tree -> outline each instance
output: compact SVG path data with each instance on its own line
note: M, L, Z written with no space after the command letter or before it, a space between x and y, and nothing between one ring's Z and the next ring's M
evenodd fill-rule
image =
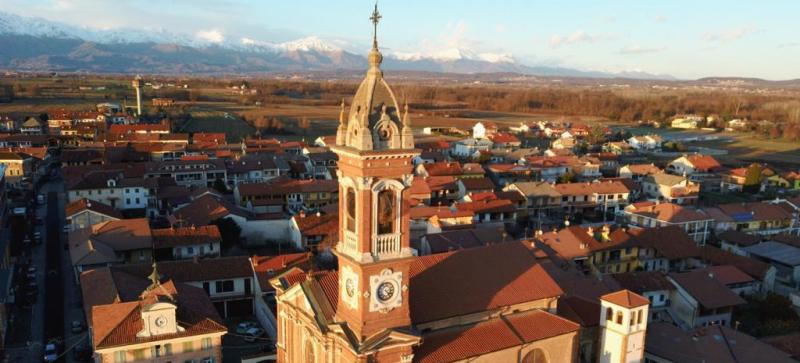
M756 163L752 163L747 169L745 175L745 180L743 186L743 191L747 192L754 193L758 192L760 188L762 173L762 166Z
M217 226L220 232L221 237L222 241L221 245L223 249L228 249L232 247L240 244L241 240L241 229L235 221L230 218L226 217L224 218L220 218L212 222L212 224Z
M593 145L603 143L605 140L605 131L603 127L599 125L595 125L591 127L586 138L586 141Z
M576 179L576 175L571 172L567 172L558 178L557 182L560 183L571 183L575 181Z

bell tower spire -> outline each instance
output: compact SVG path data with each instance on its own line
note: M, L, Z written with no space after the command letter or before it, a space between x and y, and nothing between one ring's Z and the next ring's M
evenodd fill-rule
M337 320L345 322L360 344L381 332L410 326L409 292L410 264L416 254L410 243L410 226L408 190L413 179L413 159L421 152L414 147L409 118L404 116L394 94L379 70L382 58L377 45L377 26L381 17L376 5L370 18L373 26L373 46L369 54L370 68L349 105L349 116L346 121L342 140L330 149L339 156L337 176L339 181L339 239L334 251L338 258L339 268L339 296L337 310Z

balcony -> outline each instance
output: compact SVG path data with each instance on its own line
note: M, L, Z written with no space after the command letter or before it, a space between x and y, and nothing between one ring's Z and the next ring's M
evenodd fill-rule
M389 234L377 235L373 237L372 246L372 251L373 255L377 257L391 255L395 255L399 254L401 250L400 245L400 240L401 234L397 233Z

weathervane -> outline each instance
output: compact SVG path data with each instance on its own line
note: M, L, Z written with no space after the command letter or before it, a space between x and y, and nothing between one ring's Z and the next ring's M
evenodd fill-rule
M369 18L373 24L374 27L373 32L373 46L377 48L377 26L379 22L382 17L378 11L377 6L377 0L375 4L374 10L370 18Z

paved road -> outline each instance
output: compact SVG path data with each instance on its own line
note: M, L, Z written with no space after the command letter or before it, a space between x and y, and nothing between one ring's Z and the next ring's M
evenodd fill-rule
M39 288L36 303L28 309L17 310L21 312L16 319L29 324L29 331L9 331L9 334L20 334L14 340L20 342L7 347L6 361L11 362L38 362L42 360L45 342L44 326L45 314L45 302L46 298L44 293L45 279L45 242L30 247L30 265L37 268L35 281ZM32 230L42 232L42 241L46 241L47 235L46 228L38 225L32 220L28 223L34 225ZM45 219L49 211L47 206L37 206L35 216ZM47 193L46 185L41 189L41 193ZM20 330L27 330L28 326ZM19 295L20 300L24 297Z

